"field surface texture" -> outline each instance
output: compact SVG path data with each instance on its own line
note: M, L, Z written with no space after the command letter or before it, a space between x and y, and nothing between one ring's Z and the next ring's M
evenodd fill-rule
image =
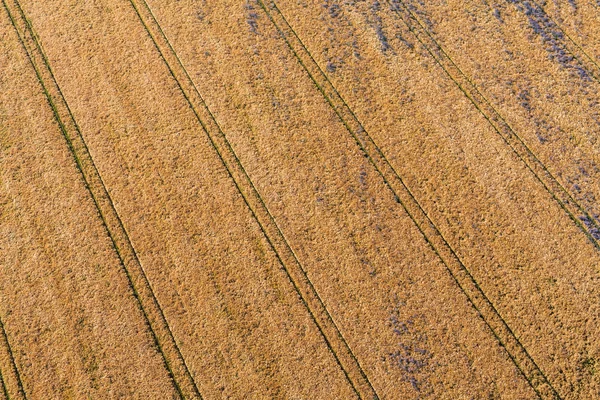
M0 0L0 400L57 399L516 399L600 399L600 0Z

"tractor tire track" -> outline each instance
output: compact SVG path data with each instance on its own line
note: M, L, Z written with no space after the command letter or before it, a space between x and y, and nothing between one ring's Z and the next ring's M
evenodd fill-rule
M14 357L13 351L7 336L4 324L0 318L0 349L2 349L0 352L0 379L4 395L7 400L12 399L22 399L26 400L27 396L22 382L20 373Z
M600 82L600 65L584 50L582 46L567 33L566 30L561 27L561 23L558 22L548 14L541 3L535 0L530 0L539 10L543 11L544 15L554 26L557 29L567 38L567 41L563 43L569 53L571 53L582 66L594 79Z
M479 284L471 274L397 173L347 104L315 61L313 57L289 24L275 3L271 1L268 8L262 0L258 2L298 60L355 140L400 203L409 215L425 239L440 258L458 285L479 313L531 386L541 398L560 398L557 392L536 363L481 288Z
M196 87L186 69L166 36L148 4L144 1L129 0L188 103L230 176L289 278L295 289L319 330L335 359L359 398L379 398L369 379L339 329L324 303L290 245L250 178L221 128Z
M8 391L5 384L4 379L1 373L0 374L0 385L2 386L2 390L0 398L3 400L8 400L9 398Z
M400 0L387 0L390 7L399 17L418 41L488 122L509 147L526 166L541 184L594 246L600 251L600 226L590 214L557 179L505 119L478 89L448 54L414 13ZM582 223L583 219L589 223Z
M127 276L131 288L142 312L148 328L160 353L175 388L182 399L198 399L202 398L185 362L154 292L110 196L96 167L78 126L56 80L40 43L18 0L3 0L3 5L8 13L22 45L33 67L79 171L97 209L99 215L121 263L124 272Z

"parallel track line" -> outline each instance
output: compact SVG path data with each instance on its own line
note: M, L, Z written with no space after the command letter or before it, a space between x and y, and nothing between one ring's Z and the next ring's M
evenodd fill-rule
M554 25L568 40L576 48L572 50L570 45L567 49L578 61L583 68L596 80L600 83L600 66L583 48L580 44L576 41L562 28L560 23L556 22L545 10L543 6L536 0L530 0L534 4L535 4ZM584 62L583 58L587 58L588 62ZM593 66L592 68L588 67L590 62Z
M317 327L332 354L359 398L373 399L379 397L320 296L302 265L242 164L229 141L195 85L184 65L171 44L147 2L143 0L129 0L174 79L179 87L217 154L271 247L293 286Z
M534 391L542 398L561 398L544 374L484 292L477 281L466 267L387 159L381 150L368 133L355 114L316 62L307 48L274 2L270 2L270 11L262 0L257 0L271 21L278 29L282 37L328 103L338 116L376 170L415 224L424 238L445 265L449 273L487 325Z
M130 239L86 144L79 127L54 76L48 60L34 31L32 26L18 0L12 0L12 7L8 7L7 0L2 0L37 77L62 133L86 188L89 193L121 265L155 345L163 360L166 369L177 392L182 399L201 399L200 393L191 375L162 310ZM19 20L13 17L13 13L20 16Z
M0 384L2 387L2 393L4 397L2 397L6 400L9 400L10 397L9 396L7 388L5 384L4 378L1 372L0 373Z
M594 246L598 250L600 250L600 225L590 214L553 175L546 166L508 123L505 119L454 61L423 24L401 0L386 0L392 9L399 17L419 42L448 76L488 122L494 130L525 165L551 196ZM583 223L582 219L589 221L589 227ZM416 21L416 26L409 21Z
M8 368L3 368L2 379L3 392L5 393L7 400L14 399L27 400L27 396L13 352L12 348L7 335L3 321L0 318L0 342L2 342L1 347L6 349L10 365L8 367L2 364L2 367L6 367ZM11 395L8 385L14 381L16 388L16 392ZM9 379L11 381L4 381Z

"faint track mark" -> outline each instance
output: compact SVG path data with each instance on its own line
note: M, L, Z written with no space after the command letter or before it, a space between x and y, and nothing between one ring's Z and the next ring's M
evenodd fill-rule
M227 138L194 83L161 27L147 2L143 0L129 0L170 72L183 94L236 187L264 235L318 329L335 359L359 398L374 399L379 397L346 341L300 262L249 176Z
M0 398L4 400L8 400L9 398L9 396L7 388L5 384L4 378L2 374L0 372L0 384L2 387L2 395ZM1 367L0 369L1 371Z
M452 277L484 321L538 396L542 398L561 398L541 370L481 288L479 284L466 267L408 188L377 145L366 131L356 116L318 65L306 47L273 1L268 9L262 0L257 0L271 21L276 27L294 55L355 140L384 181L415 224L425 239L444 264Z
M600 251L600 243L595 233L600 230L600 226L589 213L554 176L523 140L506 121L503 117L463 72L423 24L401 0L386 0L392 9L400 18L419 42L438 64L446 74L458 87L516 155L524 164L575 224L581 230L596 249ZM588 221L587 225L582 222L580 217L584 217Z
M7 400L12 398L17 399L27 399L27 395L25 391L20 372L16 362L12 348L5 327L4 323L0 317L0 371L2 371L0 378L4 395ZM14 22L5 2L5 0L2 0L4 7L11 22L14 27Z
M28 399L22 382L20 373L15 360L11 345L8 339L3 322L0 319L0 350L0 369L3 373L0 376L2 383L3 392L7 400L12 399ZM5 351L6 349L6 354L1 354Z
M75 162L76 166L91 197L113 246L150 333L175 388L181 398L190 399L202 399L185 362L162 310L134 248L94 162L79 128L56 80L37 36L18 0L2 0L41 86Z
M533 0L529 0L541 10L543 11L545 15L566 38L570 44L565 43L566 50L571 53L587 72L596 80L600 83L600 65L584 50L582 46L569 35L565 30L561 28L561 24L555 21L545 10L544 6L541 5L539 1ZM587 58L587 62L583 60Z

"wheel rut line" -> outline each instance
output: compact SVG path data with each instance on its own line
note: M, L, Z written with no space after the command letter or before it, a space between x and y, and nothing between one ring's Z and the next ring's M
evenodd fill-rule
M2 388L2 394L4 395L4 399L9 400L10 400L10 396L9 396L7 387L6 386L3 375L2 374L0 370L0 384ZM1 321L0 323L1 325Z
M555 21L540 3L536 0L529 0L534 4L535 4L563 35L571 42L573 46L575 46L576 50L567 49L578 61L583 68L596 80L600 83L600 65L585 51L583 47L566 32L561 26L563 25ZM581 59L586 58L594 67L591 69L597 69L596 73L592 73L589 68L583 60ZM565 47L567 46L565 43ZM580 54L576 53L580 52Z
M395 12L419 42L442 69L480 113L515 154L525 165L537 180L566 213L573 222L582 232L596 249L600 251L600 225L590 214L554 176L550 171L493 105L454 61L423 24L401 0L386 0L390 6L391 11ZM419 27L413 26L406 18L415 21ZM425 43L421 36L425 35L429 45ZM452 74L449 69L455 70L459 77ZM400 6L409 15L403 16ZM588 221L590 226L586 226L581 219ZM432 47L438 50L440 54L436 55ZM571 53L578 60L577 56Z
M438 256L469 301L485 322L525 379L540 398L561 398L537 364L481 288L479 284L458 256L387 159L384 154L367 132L354 113L316 62L306 47L277 6L274 1L270 2L273 15L261 0L257 0L271 21L276 27L292 52L313 81L315 85L335 112L394 195L397 202L401 204L427 242ZM274 19L273 14L277 15L279 22L286 27L287 34ZM294 39L297 43L296 47L289 41ZM309 68L307 64L311 64L314 74ZM304 53L306 62L299 54ZM320 83L316 76L320 77Z
M167 37L150 7L145 0L129 0L171 74L207 136L211 145L215 151L266 239L304 306L315 324L338 365L356 394L360 398L379 398L375 390L341 332L286 237L277 223L223 131ZM155 28L155 34L150 28L148 22Z
M18 0L13 0L13 7L20 16L23 33L19 28L16 20L11 12L6 0L2 0L28 58L35 72L42 89L80 174L118 258L143 317L145 324L160 355L174 388L182 399L202 398L189 371L158 301L125 228L95 164L75 119L57 82L36 34ZM46 81L50 81L52 86L48 86Z
M23 383L19 369L15 359L13 350L8 337L3 320L0 317L0 341L3 341L2 346L7 350L10 365L9 367L10 373L7 375L3 373L1 377L2 383L3 391L6 396L7 400L11 399L12 396L10 395L7 380L14 381L17 388L16 393L14 393L14 398L27 400L27 395ZM3 6L12 25L16 32L19 39L21 39L14 19L7 5L5 0L2 0ZM24 49L24 44L20 42L21 45Z
M27 395L22 381L20 372L15 359L12 348L5 329L5 325L0 317L0 341L3 342L2 346L7 350L10 366L8 367L9 371L9 375L4 371L0 373L0 378L3 392L8 400L12 398L27 400ZM9 394L9 389L6 380L10 377L11 381L15 382L17 389L14 397Z

